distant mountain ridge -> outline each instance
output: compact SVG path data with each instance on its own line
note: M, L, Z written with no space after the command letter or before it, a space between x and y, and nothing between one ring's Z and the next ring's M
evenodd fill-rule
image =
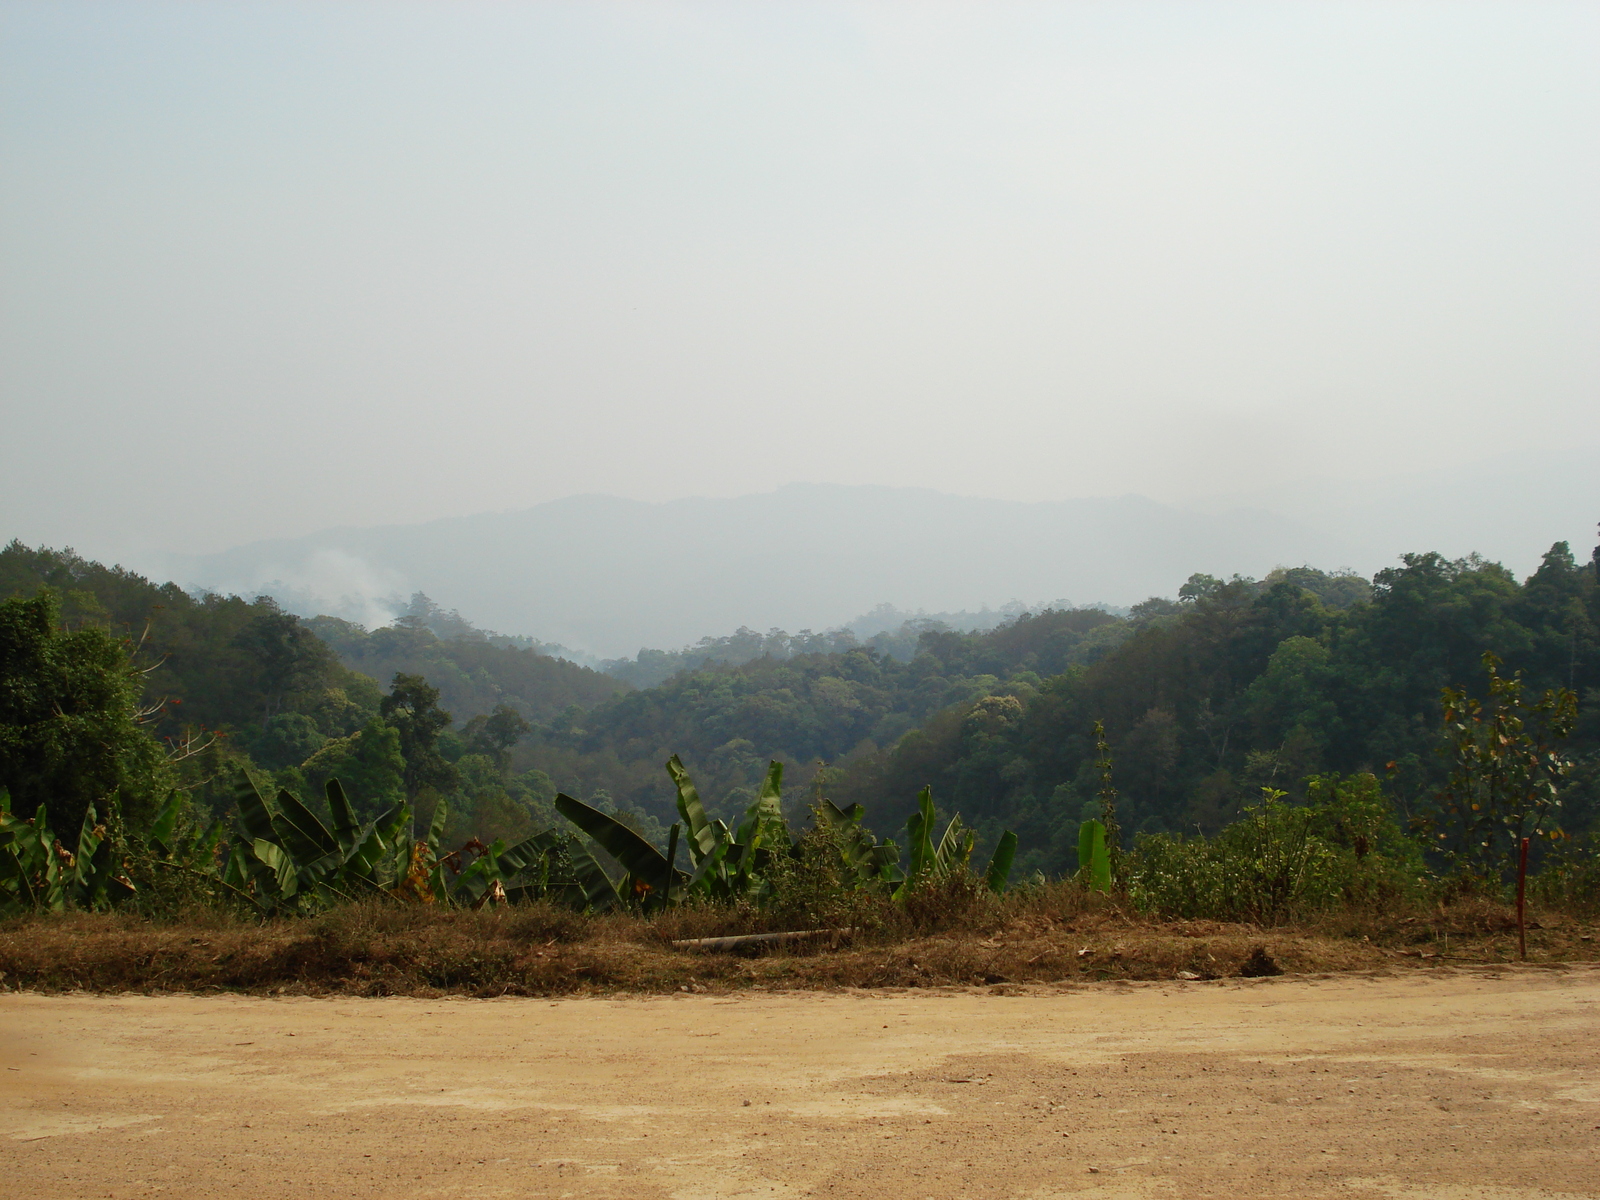
M1126 606L1154 594L1171 595L1192 572L1262 575L1278 564L1351 565L1355 550L1335 536L1257 508L1205 516L1136 496L1027 503L956 496L925 489L791 483L772 492L727 499L693 498L654 503L597 495L574 496L523 510L376 528L336 528L299 538L254 543L217 554L167 559L162 571L189 586L244 593L269 592L295 612L325 612L370 624L384 623L420 589L481 626L573 647L603 657L630 656L642 647L681 647L710 631L739 628L826 629L844 624L884 603L906 610L962 611L997 607L1016 597L1061 597Z

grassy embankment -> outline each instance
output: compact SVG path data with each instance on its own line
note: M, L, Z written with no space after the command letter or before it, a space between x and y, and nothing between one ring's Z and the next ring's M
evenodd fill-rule
M1268 928L1210 921L1164 921L1132 915L1112 900L1065 882L995 898L976 893L927 897L921 908L878 903L851 914L854 934L820 938L809 946L754 947L741 954L674 947L674 940L756 932L773 927L767 914L734 908L683 908L652 917L617 915L587 917L545 905L464 911L392 904L351 905L308 918L257 921L205 909L156 920L129 914L75 914L20 918L0 923L0 986L8 990L139 992L203 991L311 995L550 995L698 990L937 987L1170 979L1510 964L1518 958L1514 911L1506 905L1471 899L1441 906L1333 913L1310 921ZM1596 918L1540 907L1529 914L1528 962L1546 965L1599 961Z

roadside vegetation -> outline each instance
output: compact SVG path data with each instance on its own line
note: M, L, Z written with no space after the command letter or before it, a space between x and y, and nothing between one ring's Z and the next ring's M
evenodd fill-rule
M676 752L655 767L668 800L646 812L595 791L572 795L518 755L581 746L631 712L630 756L646 753L660 718L702 747L698 723L753 735L776 720L793 687L746 694L741 718L702 711L706 687L812 669L805 658L706 668L640 693L522 646L477 640L474 676L493 708L458 723L423 674L396 668L387 691L344 659L410 644L418 656L388 666L428 665L444 643L418 621L389 633L340 629L341 651L274 605L163 590L142 631L116 624L150 598L138 577L13 545L0 556L0 578L54 577L0 604L0 979L8 987L184 988L482 994L687 987L992 985L1115 978L1185 978L1507 959L1521 953L1510 902L1525 875L1533 916L1523 927L1530 961L1593 959L1592 921L1600 907L1593 723L1577 694L1593 676L1595 581L1559 546L1524 586L1487 564L1417 558L1375 585L1319 573L1269 582L1191 580L1179 602L1151 602L1133 623L1095 611L1025 617L982 636L925 631L910 662L854 648L830 656L839 669L878 672L891 708L913 668L924 700L892 747L810 767L785 794L786 759L774 755L747 786L713 770L712 800ZM1129 724L1142 687L1191 697L1202 681L1210 698L1186 718L1227 764L1230 741L1281 735L1277 752L1249 751L1238 778L1225 765L1186 784L1214 813L1185 827L1156 820L1165 779L1186 762L1185 723L1174 716L1152 743L1150 713ZM931 662L998 667L1022 645L1028 670L970 686L927 675ZM1002 800L1055 756L1058 777L1047 812ZM1549 681L1552 638L1567 629L1566 682ZM1206 672L1207 654L1227 652L1233 693ZM1384 667L1350 676L1384 630ZM1439 686L1403 720L1401 701L1430 679ZM810 695L861 704L815 674ZM510 663L532 699L507 700ZM1452 587L1475 598L1475 617L1452 608ZM552 703L588 688L589 711ZM1439 623L1452 625L1450 654L1437 655ZM1544 639L1527 635L1534 610L1547 617ZM936 800L979 810L971 824ZM1458 675L1470 634L1480 647Z

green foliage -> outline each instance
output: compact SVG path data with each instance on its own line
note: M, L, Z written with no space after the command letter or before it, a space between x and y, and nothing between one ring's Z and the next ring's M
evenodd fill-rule
M264 790L311 795L332 776L347 781L367 820L407 797L424 813L448 813L447 841L519 844L554 822L556 785L657 846L674 819L686 830L687 880L706 866L700 885L748 900L768 886L807 796L838 834L862 886L897 890L906 881L861 820L866 809L886 827L916 823L909 857L923 863L945 842L1003 856L1004 829L1016 830L1011 869L1058 874L1071 870L1081 820L1101 820L1115 887L1121 836L1197 828L1216 838L1237 820L1260 785L1286 791L1290 808L1331 809L1325 786L1354 805L1360 778L1392 762L1391 785L1410 813L1445 821L1418 799L1498 786L1515 825L1505 765L1470 776L1434 754L1436 698L1492 649L1526 686L1524 708L1551 689L1600 694L1600 592L1594 571L1557 543L1526 582L1481 559L1414 554L1370 582L1296 566L1257 581L1195 575L1173 600L1153 598L1122 617L1087 609L1030 614L981 634L928 627L892 657L834 635L794 639L752 635L710 648L731 660L688 671L641 692L427 613L373 633L324 618L301 623L266 601L197 597L65 555L13 545L0 553L0 594L28 598L50 585L75 633L97 628L113 641L149 630L133 700L179 760L169 770L193 799L197 829L229 811L234 771L252 770ZM1560 827L1580 834L1600 817L1600 720L1587 704L1555 757L1574 765L1540 795L1561 802ZM661 787L658 763L674 748L694 770L699 824L685 818L683 791ZM167 791L156 762L142 798L129 771L116 790L137 825ZM376 725L382 689L350 668L421 677ZM924 784L971 821L940 832L923 815ZM1358 862L1360 835L1321 824L1310 835L1345 861ZM68 819L52 787L39 793L62 828L78 829L89 802L104 813L109 784ZM1422 873L1416 863L1360 884L1376 895ZM793 787L788 811L772 786L772 762L783 763ZM1518 716L1553 751L1551 713ZM1555 831L1554 808L1527 808L1527 827ZM470 718L457 730L437 720L447 707ZM1545 838L1551 870L1567 842ZM1397 804L1372 792L1390 822ZM1514 839L1504 819L1491 844ZM1110 785L1111 743L1117 745L1116 786ZM1385 848L1371 862L1401 861ZM1493 726L1494 696L1480 719Z
M166 786L164 754L141 723L141 674L130 658L128 647L101 627L90 626L68 631L59 626L60 607L56 594L46 591L31 599L0 601L0 788L6 789L19 809L27 812L48 804L64 828L76 829L96 805L104 812L113 798L120 797L131 819L147 821Z
M437 609L421 596L422 614L402 617L395 625L370 631L336 617L318 616L304 623L330 647L344 667L375 679L388 680L399 674L422 676L440 691L440 705L456 714L491 714L501 705L529 721L550 723L571 705L582 711L629 689L627 683L506 638L480 631L458 619L441 623Z
M1556 840L1546 855L1540 871L1530 880L1529 895L1533 900L1589 915L1600 913L1600 837L1591 834L1580 838L1564 836Z
M1076 830L1101 783L1094 720L1103 720L1104 741L1118 746L1115 820L1128 834L1184 830L1215 833L1237 817L1255 787L1278 786L1300 800L1308 776L1372 773L1395 761L1400 796L1424 795L1444 784L1447 768L1433 753L1439 690L1473 671L1486 648L1523 672L1530 695L1549 687L1600 693L1600 593L1592 570L1576 568L1565 546L1557 545L1536 574L1521 585L1496 563L1410 554L1367 587L1357 580L1294 568L1262 582L1195 578L1180 602L1153 601L1102 627L1120 635L1099 657L1072 665L1026 689L1008 683L1033 665L1025 658L1008 664L992 649L1001 634L930 636L908 669L943 673L947 661L973 662L957 641L989 655L997 676L989 695L1014 687L1020 710L1007 715L981 700L958 700L891 745L853 752L833 794L882 813L928 781L986 833L1008 826L1020 833L1019 870L1070 871ZM1600 719L1576 724L1568 752L1579 767L1563 787L1563 827L1581 831L1600 818L1600 772L1584 765L1600 760Z
M852 868L847 827L819 815L797 840L792 854L775 857L767 872L769 888L765 904L766 913L777 928L795 930L856 927L873 922L871 901L879 890L863 888L861 876Z
M1164 834L1140 835L1127 865L1127 891L1136 908L1167 917L1204 918L1270 924L1306 917L1341 904L1379 904L1422 887L1420 847L1399 831L1374 776L1365 775L1344 781L1335 775L1314 780L1308 804L1286 804L1284 792L1264 787L1260 801L1246 808L1242 817L1211 838Z
M1559 837L1560 791L1574 764L1559 748L1573 729L1577 714L1577 697L1565 688L1549 688L1535 702L1526 701L1521 673L1507 679L1499 674L1500 659L1486 651L1482 660L1489 677L1487 699L1479 702L1460 688L1443 688L1444 751L1451 764L1451 775L1437 793L1434 811L1427 823L1437 845L1459 876L1495 887L1514 871L1522 837L1544 839Z
M997 894L1005 891L1013 868L1019 839L1014 831L1006 830L1001 834L984 875L984 882L991 891Z
M390 693L381 701L379 711L382 719L398 732L400 752L404 762L403 778L407 797L413 799L427 787L446 794L457 783L457 771L439 752L440 735L451 724L451 714L439 708L440 691L420 676L401 673L394 677Z
M907 821L908 851L908 864L905 878L894 895L901 899L930 880L937 880L967 869L976 840L973 832L963 826L958 815L952 816L939 837L935 839L937 817L930 787L923 787L917 798L917 808Z
M157 736L181 745L192 732L227 730L246 743L269 717L286 711L312 714L324 736L340 736L359 726L376 706L377 692L372 682L342 668L327 645L307 632L306 625L264 597L255 601L212 595L190 596L174 584L157 585L133 573L83 560L70 551L34 550L14 541L0 552L0 598L31 599L47 588L60 599L63 620L74 629L97 628L140 645L142 708L152 709L151 724Z
M814 809L814 824L827 826L831 841L840 855L842 876L852 888L873 891L890 891L902 880L899 849L892 841L880 843L862 826L863 808L858 803L842 809L824 797L819 799Z
M1097 796L1100 806L1100 837L1106 859L1106 871L1110 879L1117 879L1121 873L1121 834L1116 815L1118 792L1112 782L1113 759L1110 745L1106 740L1103 722L1096 720L1093 730L1096 757L1095 768L1099 774L1099 787ZM1080 869L1086 860L1080 850Z
M707 817L697 789L676 754L665 765L677 793L677 807L686 834L691 870L687 892L709 900L748 899L759 903L770 891L769 869L775 857L793 855L794 845L781 808L782 763L771 762L758 796L732 832L724 822Z
M468 753L490 758L503 770L509 765L511 751L518 741L532 731L532 725L510 706L501 702L491 714L475 716L467 722L460 734Z
M626 877L618 893L624 898L641 904L654 892L659 893L668 872L668 864L665 856L635 831L611 815L564 794L558 794L555 799L556 809L602 849L624 869Z
M960 875L966 879L974 836L953 816L937 840L932 836L937 818L929 790L924 788L908 827L912 861L904 873L899 867L899 851L891 841L880 844L861 827L861 807L842 809L821 797L813 808L813 827L797 841L782 814L782 764L772 762L762 788L735 830L707 815L692 779L676 755L665 764L676 790L681 826L689 857L688 872L670 868L667 856L614 816L563 794L556 797L556 809L616 861L626 874L619 893L644 908L692 900L711 903L788 904L809 886L796 881L796 861L826 857L825 874L834 886L864 893L889 893L902 902L917 889ZM983 881L997 893L1005 888L1016 849L1015 834L1003 834Z
M1111 891L1113 876L1109 855L1106 826L1099 819L1089 819L1080 824L1078 848L1079 876L1085 886L1102 893Z
M584 909L602 910L615 904L618 897L596 862L572 839L545 830L510 845L498 839L487 846L475 840L448 854L440 854L440 836L448 820L448 804L438 803L425 838L411 841L411 810L402 803L363 821L336 779L326 789L331 828L289 791L281 791L269 802L242 771L237 781L237 814L230 852L220 882L265 913L317 911L333 903L372 896L474 907L492 901L556 899Z
M351 794L360 798L363 812L370 817L401 804L406 800L405 781L406 761L401 752L401 732L380 718L374 717L363 726L346 737L329 740L298 768L308 788L319 791L336 778L347 784Z
M1311 833L1338 853L1342 900L1353 905L1376 906L1406 896L1415 896L1430 875L1423 856L1422 841L1401 830L1392 801L1384 795L1378 778L1369 772L1344 777L1335 773L1307 778L1305 807L1312 815Z
M903 901L917 891L958 877L970 878L970 863L975 844L975 833L963 825L958 814L952 815L941 835L934 840L937 817L930 787L924 787L917 797L917 808L907 821L908 863L904 878L894 892L895 898ZM1001 834L983 879L986 885L994 892L1004 891L1015 857L1017 841L1014 832L1006 831Z

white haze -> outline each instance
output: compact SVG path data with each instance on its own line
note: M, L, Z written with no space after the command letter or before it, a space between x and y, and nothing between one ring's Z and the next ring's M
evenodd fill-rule
M1578 542L1598 515L1580 449L1599 444L1600 10L1590 4L148 4L0 4L0 509L6 534L140 565L333 527L411 524L601 493L652 501L767 493L788 482L909 487L1017 502L1138 494L1190 511L1263 508L1345 546L1366 570L1415 545L1394 512L1363 498L1452 494L1430 541L1535 559L1554 529ZM237 582L348 600L359 613L413 582L399 569L346 552ZM1466 465L1498 455L1516 466L1547 514L1505 532L1504 483ZM1144 588L1138 547L1095 568L1103 594L1041 586L1039 594L1126 602ZM1026 580L1000 578L964 604L1031 596ZM872 596L912 609L940 604L931 594ZM724 631L711 615L688 636ZM815 611L814 626L856 614Z
M1564 539L1585 553L1591 543L1587 516L1600 510L1600 483L1587 456L1553 450L1536 465L1490 460L1447 476L1332 495L1333 519L1326 525L1273 513L1243 497L1212 513L1178 509L1138 497L1042 502L979 500L919 489L803 484L733 499L688 499L655 504L602 496L572 497L525 510L405 525L333 529L303 538L265 541L209 556L166 557L156 572L216 590L265 591L302 614L331 613L373 625L401 611L416 589L481 626L551 642L600 658L630 656L642 647L674 648L739 627L824 630L848 624L880 605L968 615L1013 601L1133 604L1152 595L1172 596L1191 573L1262 577L1276 566L1312 565L1371 574L1410 550L1435 550L1455 558L1480 550L1526 574L1553 543ZM1462 504L1463 489L1491 480L1500 497L1492 508Z

